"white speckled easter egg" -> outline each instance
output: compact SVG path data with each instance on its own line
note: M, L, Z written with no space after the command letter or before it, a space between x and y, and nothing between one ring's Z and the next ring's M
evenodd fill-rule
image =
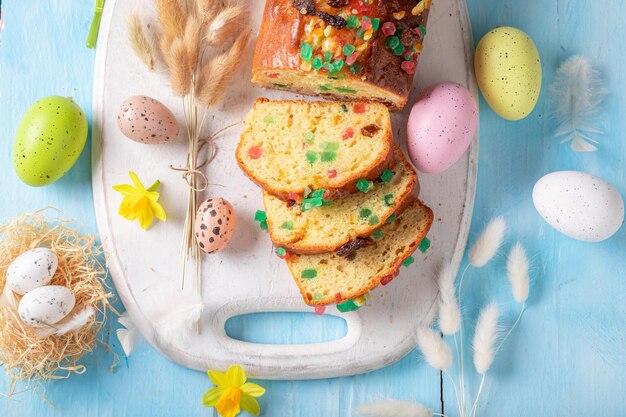
M231 204L226 200L222 198L210 198L202 203L198 209L195 221L195 234L197 242L201 249L207 253L212 253L220 251L225 248L235 232L236 222L235 210Z
M524 32L518 29L510 27L498 27L486 34L477 45L474 57L474 65L476 80L485 99L492 109L500 116L509 120L520 120L529 115L535 107L541 89L542 77L541 61L536 46L530 37Z
M48 284L52 279L58 267L58 259L55 252L47 248L42 247L29 250L23 253L13 260L7 269L6 280L6 285L16 293L22 295L34 289Z
M446 82L435 85L428 89L421 95L413 106L407 124L407 150L411 160L418 170L427 173L438 173L444 171L454 164L463 154L473 139L478 125L478 111L476 101L466 88L456 83Z
M19 303L18 308L18 312L23 321L27 324L33 326L43 326L47 324L54 324L60 321L68 315L75 306L75 296L69 289L63 286L42 286L26 293Z
M173 113L162 103L152 98L145 96L133 96L124 101L119 109L117 117L118 127L125 136L137 142L148 144L162 144L176 138L179 132L179 125Z
M601 178L579 171L561 171L548 174L541 178L535 185L533 191L533 201L537 210L547 223L563 234L578 240L592 242L598 242L607 239L617 232L624 220L624 202L618 191Z

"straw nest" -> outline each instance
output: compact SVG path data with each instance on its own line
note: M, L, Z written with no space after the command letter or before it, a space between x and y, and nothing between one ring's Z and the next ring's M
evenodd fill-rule
M80 234L66 227L69 222L59 219L47 218L39 212L16 217L0 228L0 293L5 289L7 268L17 256L28 250L39 247L47 247L55 251L58 257L58 268L50 284L68 287L76 297L76 306L70 315L90 307L96 313L90 315L84 326L65 334L42 337L36 334L36 329L28 326L22 321L14 307L7 303L0 304L0 363L11 378L13 388L18 380L45 382L50 379L60 379L67 378L74 374L83 374L87 368L78 362L84 354L91 351L97 342L97 334L105 322L107 310L114 311L109 302L113 295L105 287L106 270L102 248L97 244L94 236ZM22 297L16 294L17 301Z

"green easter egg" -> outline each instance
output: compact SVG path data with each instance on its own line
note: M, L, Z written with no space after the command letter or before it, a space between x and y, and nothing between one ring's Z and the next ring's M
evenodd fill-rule
M69 98L57 96L48 96L34 103L24 115L17 130L14 141L13 154L14 167L19 178L25 183L31 186L42 186L51 184L63 176L75 163L79 157L85 145L88 133L88 123L84 113L80 107Z

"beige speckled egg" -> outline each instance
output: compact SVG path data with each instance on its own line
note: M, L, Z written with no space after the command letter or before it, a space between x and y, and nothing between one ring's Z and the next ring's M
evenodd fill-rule
M73 293L67 288L63 286L52 285L36 288L26 293L19 303L18 308L18 312L23 321L27 324L33 326L43 326L55 324L67 316L75 306L76 299Z
M166 143L176 138L179 132L179 125L173 113L162 103L152 98L145 96L133 96L123 102L118 112L117 117L118 127L125 136L134 141L147 144L159 144Z
M484 98L493 110L500 116L509 120L521 120L530 114L535 106L541 90L542 76L541 62L536 46L530 37L524 32L518 29L510 27L498 27L486 34L480 41L475 51L474 64L476 79Z
M226 200L222 198L210 198L202 203L198 209L195 221L195 236L199 246L205 253L212 253L220 251L225 248L235 232L236 222L235 210L231 204Z

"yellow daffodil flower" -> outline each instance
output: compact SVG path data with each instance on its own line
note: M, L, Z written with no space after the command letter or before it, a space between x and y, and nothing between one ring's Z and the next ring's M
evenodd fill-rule
M156 217L162 221L166 221L166 214L162 206L158 201L160 194L156 191L161 184L158 180L150 187L147 190L134 172L128 172L133 184L122 184L111 187L120 193L124 196L119 208L118 214L127 219L133 221L138 218L140 225L144 230L148 228Z
M233 417L239 414L242 409L253 415L257 416L260 412L260 408L256 398L262 396L265 392L264 388L256 384L248 382L244 371L239 365L233 365L224 373L213 371L208 371L208 375L211 380L216 386L205 393L202 400L203 405L210 407L215 407L220 416L225 417Z

